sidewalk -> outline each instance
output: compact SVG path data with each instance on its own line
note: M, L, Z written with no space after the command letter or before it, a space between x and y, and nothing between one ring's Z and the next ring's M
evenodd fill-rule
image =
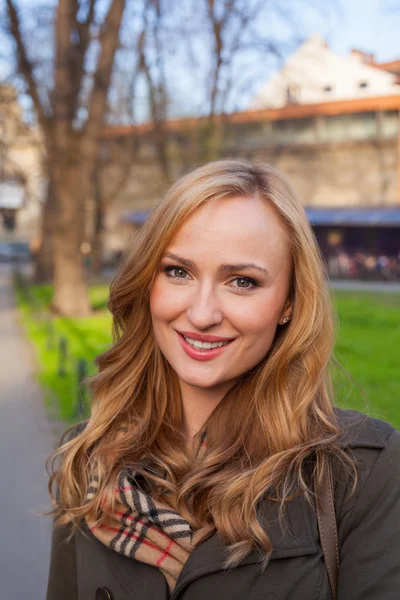
M1 598L9 600L44 600L47 582L51 531L51 517L36 516L35 512L49 510L50 500L47 491L48 478L45 469L45 461L56 442L55 427L46 419L39 388L34 380L32 354L18 323L11 285L10 272L8 265L0 265L0 469L1 477L0 512L1 518L0 564Z
M335 290L344 290L357 292L362 291L381 293L385 294L389 293L400 294L400 282L386 282L380 281L376 282L372 281L348 280L331 280L330 285Z

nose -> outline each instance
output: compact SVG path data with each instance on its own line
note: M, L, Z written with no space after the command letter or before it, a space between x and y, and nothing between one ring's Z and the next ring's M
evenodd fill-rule
M201 330L209 328L220 323L223 319L223 313L217 296L214 290L210 286L197 289L191 298L187 311L188 318L195 327Z

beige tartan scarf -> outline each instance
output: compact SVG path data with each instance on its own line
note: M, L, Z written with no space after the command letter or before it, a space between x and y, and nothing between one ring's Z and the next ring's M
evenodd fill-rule
M118 478L118 486L115 490L117 503L115 512L107 515L105 522L97 527L88 522L89 527L95 537L108 547L128 557L141 561L159 568L166 578L170 592L174 589L179 575L192 550L192 537L193 533L188 522L166 504L160 501L153 499L146 489L147 485L142 485L143 477L132 468L126 468L121 471ZM93 477L89 486L86 501L91 500L97 492L99 487L99 481L97 477ZM203 456L205 451L205 441L203 436L197 456Z

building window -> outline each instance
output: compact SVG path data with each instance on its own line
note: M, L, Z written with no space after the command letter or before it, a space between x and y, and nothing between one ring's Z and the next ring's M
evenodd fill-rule
M360 88L364 89L368 87L368 83L369 82L363 81L359 83L359 88Z
M327 93L328 93L332 92L333 88L331 85L327 85L323 87L323 91Z
M296 104L300 103L300 86L295 84L291 84L287 86L286 92L286 96L287 104Z

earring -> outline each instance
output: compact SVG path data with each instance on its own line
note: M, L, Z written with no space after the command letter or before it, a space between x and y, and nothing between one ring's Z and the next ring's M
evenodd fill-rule
M282 321L283 321L283 324L285 324L289 322L290 321L290 317L286 316L287 317L284 317Z

